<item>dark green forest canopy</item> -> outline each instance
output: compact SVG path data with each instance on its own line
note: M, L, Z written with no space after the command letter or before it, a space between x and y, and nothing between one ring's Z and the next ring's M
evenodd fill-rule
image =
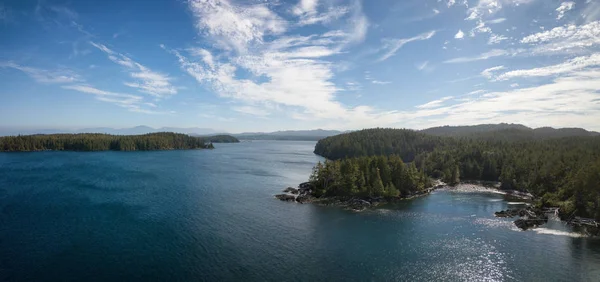
M542 205L549 206L560 206L563 213L600 218L600 136L586 136L527 138L520 137L523 132L517 129L505 129L459 137L436 136L410 130L398 129L366 129L365 130L329 137L319 141L315 148L315 153L332 160L370 156L399 156L404 162L412 164L427 175L436 178L441 178L448 182L458 180L477 180L500 181L502 189L529 191L539 198Z
M230 135L214 135L216 136L211 136L203 137L205 140L214 143L237 143L241 142L235 137Z
M430 178L416 168L413 163L406 165L399 156L374 156L372 157L348 158L335 161L328 161L323 164L319 163L315 166L309 180L314 188L316 196L353 196L376 197L389 197L408 196L431 186Z
M0 137L0 150L5 152L18 151L62 150L69 151L104 151L108 150L121 151L134 151L188 149L213 149L212 140L234 142L238 140L230 136L200 137L194 137L183 134L164 132L139 135L115 135L88 133L78 134L61 134L39 135L14 136Z

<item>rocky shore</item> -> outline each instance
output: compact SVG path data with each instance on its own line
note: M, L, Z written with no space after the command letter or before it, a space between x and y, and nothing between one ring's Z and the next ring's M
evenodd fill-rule
M383 204L392 203L403 200L410 199L426 195L439 188L444 187L444 183L439 183L435 186L409 195L397 197L362 197L340 196L325 196L317 197L313 196L310 184L311 183L306 182L299 184L298 188L289 187L283 190L284 194L275 195L276 198L282 201L302 203L312 203L324 206L336 206L355 211L362 211L366 209L378 206Z
M542 209L529 207L522 209L509 209L497 212L495 212L495 217L511 218L518 217L520 218L513 222L515 226L522 230L526 230L538 227L548 222L548 215L551 214L558 216L558 208L548 208ZM600 223L592 219L589 219L577 217L567 219L563 222L572 227L574 231L578 232L587 236L600 236Z
M542 210L529 207L522 209L509 209L497 212L495 212L495 217L502 217L506 218L521 217L513 222L516 226L522 230L526 230L531 228L535 228L548 222L548 218L547 214Z

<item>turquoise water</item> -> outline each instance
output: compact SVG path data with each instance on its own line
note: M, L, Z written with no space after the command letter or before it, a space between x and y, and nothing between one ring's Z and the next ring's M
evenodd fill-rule
M600 281L600 240L578 237L559 222L551 222L547 228L524 232L515 230L510 220L493 218L493 212L509 207L502 195L487 193L469 193L440 190L429 196L374 210L358 213L333 208L287 203L272 198L284 188L305 181L315 163L322 159L312 153L315 142L262 141L236 144L218 144L215 150L139 152L45 152L0 154L0 281L357 281Z

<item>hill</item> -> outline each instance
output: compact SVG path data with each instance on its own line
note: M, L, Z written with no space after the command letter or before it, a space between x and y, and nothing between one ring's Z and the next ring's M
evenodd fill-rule
M431 135L440 136L478 138L492 140L515 141L569 137L584 136L598 136L600 133L586 130L581 128L560 128L556 129L551 127L544 127L533 129L520 124L510 124L502 123L500 124L486 124L467 126L449 126L435 127L422 130L420 132Z
M315 147L315 153L332 160L378 156L398 156L405 162L409 162L430 177L440 178L449 184L464 180L500 181L502 189L525 191L532 193L539 199L538 204L542 206L559 206L562 216L580 215L600 219L600 136L581 130L560 130L544 128L537 130L527 130L512 128L473 133L472 127L467 135L472 138L441 136L433 135L411 130L376 128L333 136L318 141ZM521 134L529 137L520 139ZM572 136L582 134L586 136Z

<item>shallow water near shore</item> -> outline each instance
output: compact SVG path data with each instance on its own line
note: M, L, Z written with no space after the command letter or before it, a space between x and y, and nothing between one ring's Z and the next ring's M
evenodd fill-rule
M234 281L391 281L430 281L437 280L472 281L597 281L600 276L600 239L582 237L560 222L554 221L531 231L518 231L510 219L495 218L492 213L511 207L516 200L507 199L504 195L482 191L436 190L429 195L357 213L333 207L282 202L273 197L286 187L306 181L314 164L323 159L311 153L316 142L260 141L235 144L217 144L215 150L136 152L63 152L0 153L0 281L172 281L177 280Z

